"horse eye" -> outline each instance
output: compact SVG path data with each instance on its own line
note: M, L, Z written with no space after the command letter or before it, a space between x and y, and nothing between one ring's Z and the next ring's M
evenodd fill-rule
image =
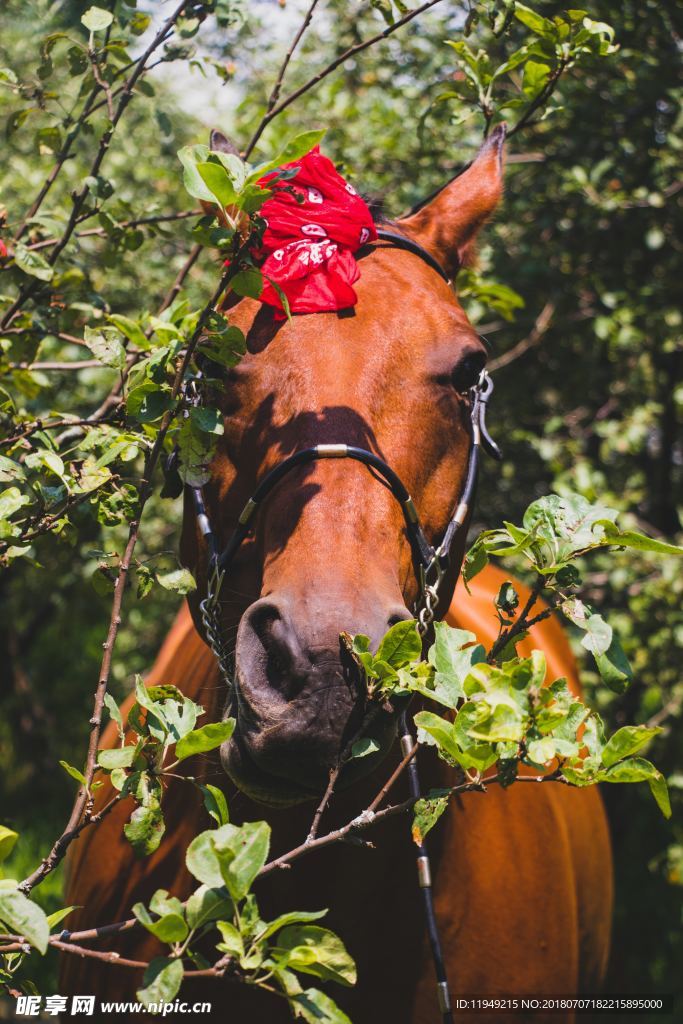
M486 357L484 353L480 352L476 353L471 353L463 357L453 370L451 376L451 382L453 387L459 392L465 392L474 386L477 382L486 362Z

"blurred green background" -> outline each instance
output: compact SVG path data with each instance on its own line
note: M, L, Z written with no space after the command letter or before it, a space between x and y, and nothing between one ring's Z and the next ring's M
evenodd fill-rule
M681 146L677 54L679 6L672 2L605 2L586 4L591 17L614 25L619 52L566 76L554 101L556 111L511 139L505 203L483 236L476 272L464 272L459 285L466 309L490 344L497 389L489 424L505 449L503 467L485 465L475 529L518 520L527 503L545 492L572 490L617 508L649 534L675 539L681 527L681 346L679 192ZM76 786L56 765L61 757L80 765L110 602L95 553L120 547L121 529L103 527L85 510L59 538L44 538L35 545L36 564L20 559L0 575L0 821L22 833L7 873L21 877L37 863L66 820ZM674 817L664 822L645 787L609 787L605 793L614 843L617 891L613 954L607 991L672 992L680 987L683 863L680 652L683 639L683 581L677 565L634 552L593 558L585 597L609 617L635 669L634 684L622 698L606 692L582 657L584 685L611 725L655 720L665 728L650 753L673 787ZM460 82L456 56L443 40L461 37L464 16L460 5L445 3L381 45L348 62L277 120L264 136L260 151L267 154L296 131L328 125L324 148L368 195L381 199L389 215L399 214L441 185L474 155L482 133L482 120L466 99L438 100ZM129 110L107 164L120 217L188 208L175 151L188 142L207 142L208 127L219 126L243 146L258 118L304 4L263 1L239 5L221 26L210 17L187 43L196 50L179 62L161 65ZM86 3L7 0L1 13L0 64L14 68L23 90L0 89L0 129L3 133L3 201L10 227L34 196L54 159L43 130L59 120L77 88L63 62L44 78L38 74L43 37L67 28L76 33ZM130 250L102 237L81 242L70 257L79 284L115 311L132 315L158 304L191 245L191 220L145 230ZM147 670L177 607L177 597L157 588L141 601L129 593L112 676L116 699L128 693L134 672ZM289 89L338 53L384 26L373 5L325 0L290 71ZM95 369L20 380L28 404L88 411L112 383L112 370ZM154 497L145 514L141 558L155 557L172 569L178 542L180 504ZM46 205L57 210L92 160L93 138L85 135ZM191 274L188 291L194 305L204 303L217 278L215 259L205 252ZM499 57L515 40L492 40L484 24L473 27L473 38ZM59 905L61 878L57 872L38 891L49 910ZM51 956L42 967L44 991L55 991ZM548 17L564 7L544 1L533 6ZM138 5L157 17L167 4Z

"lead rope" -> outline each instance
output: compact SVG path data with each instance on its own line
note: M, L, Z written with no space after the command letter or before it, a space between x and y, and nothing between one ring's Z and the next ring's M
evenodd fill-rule
M417 845L417 854L416 859L418 883L422 895L423 909L427 931L437 982L437 996L443 1024L453 1024L450 993L448 981L435 912L432 885L430 859L426 845L424 841ZM414 739L409 726L405 710L400 716L401 751L404 758L409 754L414 744ZM421 795L418 767L415 755L408 765L408 783L411 797L418 801Z
M418 883L422 896L423 910L437 982L437 997L443 1024L453 1024L450 991L434 906L430 858L424 840L417 845L416 863ZM417 630L423 641L434 620L438 598L438 589L444 572L436 560L437 570L435 580L430 584L424 579L422 593L418 602L422 607L417 612ZM407 710L403 710L399 720L400 744L402 756L407 757L412 749L415 741L408 722ZM410 796L416 801L422 797L416 753L407 766L408 780Z
M466 521L475 487L482 434L496 453L498 449L488 436L485 425L485 410L492 391L492 382L484 371L475 390L472 417L473 441L463 496L431 564L425 568L421 566L420 579L421 591L414 610L417 622L417 630L423 642L434 621L439 598L439 589L444 573L443 565L447 561L454 536ZM453 1024L451 997L434 905L430 859L424 839L417 847L416 859L418 883L422 896L424 917L437 981L437 996L443 1024ZM415 743L408 721L407 711L403 710L399 720L401 755L407 758ZM410 796L416 801L422 797L416 753L407 766Z

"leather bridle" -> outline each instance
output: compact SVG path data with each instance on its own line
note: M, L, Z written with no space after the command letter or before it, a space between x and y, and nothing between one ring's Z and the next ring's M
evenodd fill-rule
M407 535L411 544L418 583L418 594L414 609L418 631L424 640L433 622L439 601L439 586L449 569L454 542L467 521L475 493L481 448L499 460L502 454L487 431L485 416L494 385L485 369L469 392L471 429L467 471L463 489L440 543L435 548L426 536L411 496L402 481L389 465L374 452L348 444L320 444L298 451L284 459L264 475L238 517L237 525L224 548L219 550L206 509L202 487L190 487L198 526L206 542L208 555L207 592L200 605L205 637L217 660L230 697L234 685L229 653L223 640L220 619L220 598L223 582L241 545L252 529L258 510L284 477L302 466L324 459L352 459L369 467L384 483L401 506ZM437 991L444 1024L452 1024L449 990L433 906L429 859L423 843L417 847L418 881L422 890L427 929L437 976ZM449 277L434 257L415 241L395 232L378 227L378 238L415 255L449 283ZM401 746L404 756L413 748L414 740L404 711L400 719ZM416 800L421 796L416 762L414 757L407 769L411 794Z

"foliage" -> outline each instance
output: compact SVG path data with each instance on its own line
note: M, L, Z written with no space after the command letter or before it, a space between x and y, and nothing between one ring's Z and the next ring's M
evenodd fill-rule
M355 638L371 694L385 695L399 686L432 699L438 711L474 706L481 719L457 732L454 722L443 725L456 764L483 748L507 783L525 758L564 758L562 772L621 779L624 768L649 783L665 810L662 779L640 756L638 744L647 737L676 797L681 783L669 774L680 757L681 686L675 642L681 631L681 576L674 559L633 539L643 532L662 541L679 529L680 314L675 310L676 60L671 5L595 2L584 14L551 3L472 5L469 17L437 7L377 48L354 57L270 123L263 137L260 169L196 144L207 132L179 112L170 82L144 71L98 167L94 166L131 67L158 24L147 12L122 2L104 8L33 1L7 4L0 47L0 94L8 158L0 282L1 554L6 691L0 723L4 820L24 834L20 844L1 831L13 875L26 875L66 817L73 787L51 770L58 759L66 764L87 738L88 695L101 653L102 631L130 529L145 509L110 680L118 697L148 665L177 599L195 584L175 563L177 504L144 494L143 477L158 440L165 454L178 442L180 479L202 482L221 423L210 407L188 408L197 362L186 367L187 392L173 387L218 274L210 256L200 255L183 276L191 245L203 242L229 259L258 225L256 179L284 159L288 141L326 123L326 148L397 212L444 183L490 125L504 117L515 130L505 210L478 259L457 281L468 312L495 346L496 417L504 427L507 454L502 474L484 478L477 529L485 531L468 556L466 575L505 551L535 579L539 570L552 603L570 619L580 653L591 652L583 680L594 705L577 740L569 698L560 685L552 699L533 693L540 668L501 648L495 666L469 641L440 626L427 663L417 661L409 623L374 653ZM669 989L680 951L679 912L668 888L681 879L681 826L658 823L646 803L609 793L620 890L613 989L630 982ZM215 75L233 92L227 128L241 141L250 138L283 54L264 47L273 10L221 0L191 5L158 52L159 70L193 68L193 88ZM189 712L168 694L144 714L130 765L100 765L140 799L128 835L143 851L161 838L157 800L164 772L186 740L172 723ZM303 85L324 46L332 56L401 18L404 5L380 2L367 11L332 2L319 31L314 23L287 75L288 90ZM223 367L237 363L245 339L223 316L209 313L197 348ZM284 966L280 982L304 1019L344 1019L316 989L302 991ZM219 206L227 223L192 217L174 153L179 150L191 196ZM178 946L144 982L154 996L178 981ZM447 805L449 794L431 794L416 812L416 835L424 835ZM231 285L241 295L259 290L248 251L241 251ZM510 585L497 598L502 639L519 616L519 599ZM0 918L16 929L29 901L7 884ZM221 943L248 945L256 935L227 915ZM224 795L208 786L204 798L220 831L228 825ZM50 875L37 894L47 910L58 907L57 887ZM28 929L40 947L47 933L32 899ZM39 824L26 813L38 785L46 816ZM23 221L53 167L59 169L40 206ZM519 739L493 739L502 720ZM591 575L572 565L590 549ZM260 951L266 961L276 955L269 935ZM29 25L42 25L38 54ZM152 925L168 915L149 906ZM239 967L254 980L263 966ZM10 954L15 979L23 954ZM183 292L168 291L177 273ZM165 493L178 493L171 472ZM370 752L361 739L353 756ZM600 718L614 734L605 742Z

